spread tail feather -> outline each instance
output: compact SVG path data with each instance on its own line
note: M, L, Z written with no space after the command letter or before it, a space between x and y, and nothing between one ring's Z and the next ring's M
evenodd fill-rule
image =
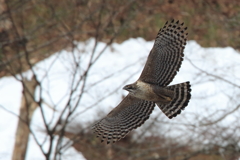
M177 84L175 85L167 86L166 89L170 89L170 90L174 91L174 95L172 101L167 104L163 104L157 103L158 106L167 117L171 119L172 118L177 116L177 115L181 113L181 109L182 110L187 106L189 101L191 97L191 87L190 82L185 82L183 83Z

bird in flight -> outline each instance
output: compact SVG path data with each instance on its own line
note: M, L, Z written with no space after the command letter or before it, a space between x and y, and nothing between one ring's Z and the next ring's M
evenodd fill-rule
M160 29L155 40L152 50L150 52L143 70L138 80L134 83L125 86L123 89L128 91L129 93L120 103L117 107L112 110L108 115L93 125L93 129L99 138L100 137L102 142L106 139L107 144L111 142L113 143L123 138L133 129L135 129L140 126L148 119L156 104L166 116L170 119L177 116L187 106L191 96L191 87L190 82L186 82L173 85L169 85L179 70L184 56L183 52L185 47L188 33L186 31L188 27L184 27L184 23L180 23L177 21L172 20L170 23L166 22L163 28Z

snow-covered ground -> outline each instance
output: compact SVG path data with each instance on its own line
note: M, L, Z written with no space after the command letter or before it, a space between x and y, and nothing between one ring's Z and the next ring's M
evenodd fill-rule
M216 120L228 111L232 110L239 104L238 100L240 96L239 85L240 87L240 57L239 53L230 47L224 48L203 48L194 41L188 41L185 51L185 59L179 72L173 81L172 84L190 81L192 85L192 98L188 106L182 114L172 120L170 120L163 115L157 107L151 116L152 119L156 117L162 121L170 123L201 125L208 122L208 117L212 120ZM72 119L72 123L77 122L85 126L89 125L95 120L99 119L105 115L121 101L122 96L128 93L121 89L124 85L136 81L139 76L144 65L149 52L153 45L153 41L148 42L141 38L136 39L130 39L120 44L113 43L99 58L90 70L83 96ZM77 49L72 52L64 51L59 52L40 62L34 68L38 79L42 81L43 98L46 103L56 108L56 113L48 107L44 107L48 122L54 121L66 104L70 91L73 75L80 76L87 67L94 44L94 38L87 41L79 43ZM0 148L0 159L6 160L11 159L13 148L18 117L8 111L18 114L20 105L22 86L14 77L6 77L0 79L0 135L1 139ZM44 130L41 114L38 108L33 115L32 127L39 139L44 138L42 130ZM44 158L32 137L30 137L27 159L31 160L33 159L40 160ZM236 121L239 117L239 111L236 111L219 122L221 125L226 126ZM82 155L70 147L65 154L65 159L84 159ZM96 58L98 54L106 44L99 41L95 54L92 58ZM72 73L75 67L74 62L77 62L80 66L76 73ZM30 79L32 74L30 70L23 74ZM173 130L172 135L177 135L179 131ZM74 97L78 97L80 92L75 93ZM73 99L71 105L78 103ZM36 92L36 98L40 97ZM197 114L199 119L195 119ZM139 131L145 127L140 127Z

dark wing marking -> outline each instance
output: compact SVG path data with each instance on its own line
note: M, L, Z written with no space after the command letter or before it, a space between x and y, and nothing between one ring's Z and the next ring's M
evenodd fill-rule
M183 59L184 54L183 53L186 44L187 36L187 32L186 34L187 27L182 26L184 23L180 24L179 21L175 22L174 23L174 19L169 25L167 21L163 28L161 28L157 35L154 45L148 57L147 61L140 77L139 80L150 83L154 84L158 84L160 86L167 86L173 79L180 67Z
M98 135L102 139L102 143L105 139L109 144L112 140L113 143L123 138L133 129L135 129L143 124L149 117L149 116L154 108L155 104L154 102L142 100L134 97L130 95L127 95L118 106L111 111L106 117L94 124L93 129Z

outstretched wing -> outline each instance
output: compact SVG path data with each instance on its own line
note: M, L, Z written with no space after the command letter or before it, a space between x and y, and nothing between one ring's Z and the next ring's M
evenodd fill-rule
M154 84L158 84L160 86L167 86L173 79L180 67L184 56L183 52L186 44L187 36L188 33L186 33L187 27L182 26L184 23L180 24L179 21L174 22L174 19L169 25L167 21L163 28L161 28L157 35L154 45L148 57L147 61L140 77L139 80L150 83Z
M133 129L135 129L143 124L149 117L149 116L154 108L155 104L154 102L142 100L134 97L130 95L127 95L118 106L111 111L106 117L94 124L93 129L98 135L100 137L101 137L102 141L107 140L107 143L113 142L113 143L123 138Z

